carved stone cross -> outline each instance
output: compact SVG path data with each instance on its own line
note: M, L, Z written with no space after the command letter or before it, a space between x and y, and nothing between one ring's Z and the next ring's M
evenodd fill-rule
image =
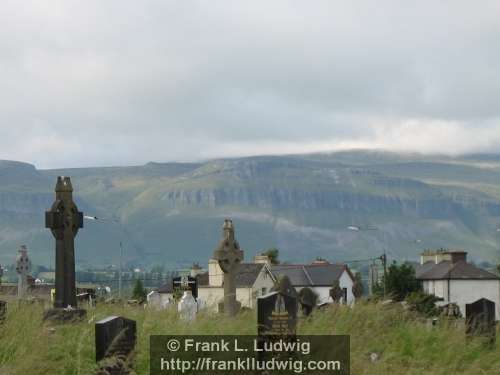
M31 272L31 262L27 254L27 250L26 246L22 245L20 249L18 250L19 254L17 258L16 265L16 271L18 274L18 298L22 298L25 296L28 284L27 278L29 273Z
M83 227L83 213L79 211L73 200L72 195L73 190L70 178L58 176L56 187L55 186L56 199L52 206L51 210L46 212L46 228L49 228L56 240L56 260L55 283L55 295L54 308L65 308L69 306L75 308L77 305L76 293L75 270L74 241L79 229Z
M238 304L236 300L236 289L235 278L240 264L243 259L243 252L240 248L238 243L235 238L234 227L232 221L228 219L225 219L223 227L223 237L218 247L214 252L214 259L218 261L220 267L224 273L223 281L224 289L224 311L227 316L234 316L238 311Z

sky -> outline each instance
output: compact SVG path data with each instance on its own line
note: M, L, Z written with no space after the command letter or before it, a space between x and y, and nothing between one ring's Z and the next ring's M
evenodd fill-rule
M188 161L250 155L320 152L354 148L370 148L428 153L500 152L500 1L323 1L145 0L22 1L3 0L0 11L0 159L25 161L44 168L142 164L147 162Z

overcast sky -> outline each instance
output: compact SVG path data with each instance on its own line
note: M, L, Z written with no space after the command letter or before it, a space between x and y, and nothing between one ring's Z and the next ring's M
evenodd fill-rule
M3 0L0 9L0 158L31 162L41 168L80 166L141 164L150 161L184 161L226 156L324 151L357 147L448 153L500 151L500 1L279 1L165 0L31 1Z

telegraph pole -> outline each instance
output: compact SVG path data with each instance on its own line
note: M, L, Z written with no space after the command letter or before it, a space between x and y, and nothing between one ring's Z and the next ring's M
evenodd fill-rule
M384 270L384 280L383 287L384 299L386 298L386 294L387 276L387 257L384 249L384 253L380 258L383 264Z
M118 284L119 282L118 289L118 294L120 300L122 296L122 266L123 252L123 248L122 241L120 241L120 254L119 267Z

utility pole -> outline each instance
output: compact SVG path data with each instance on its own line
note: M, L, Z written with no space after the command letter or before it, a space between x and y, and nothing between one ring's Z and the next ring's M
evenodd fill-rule
M118 294L120 300L122 296L122 264L123 252L123 248L122 241L120 241L120 254L119 267L118 284L119 282L118 289Z
M384 299L386 298L386 294L387 276L387 257L384 249L384 253L380 258L383 264L384 270L384 280L383 287Z

